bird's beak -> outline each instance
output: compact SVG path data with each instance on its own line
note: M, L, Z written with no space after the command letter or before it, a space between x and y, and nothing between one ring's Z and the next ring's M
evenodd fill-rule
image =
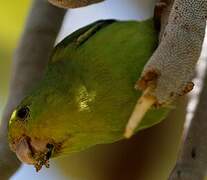
M12 149L16 154L18 158L21 162L34 165L37 171L39 171L42 167L44 165L47 167L49 167L49 160L52 154L52 152L54 148L54 146L43 140L34 139L24 136L13 145Z
M35 164L35 160L33 158L33 153L32 148L30 142L27 138L24 137L21 139L20 140L16 146L16 148L15 152L19 160L24 163L31 164Z

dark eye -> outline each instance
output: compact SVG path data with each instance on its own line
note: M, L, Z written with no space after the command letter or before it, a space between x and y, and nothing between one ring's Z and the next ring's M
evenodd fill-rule
M29 113L29 108L28 107L24 107L20 109L17 111L17 117L18 117L22 119L24 119L28 117Z

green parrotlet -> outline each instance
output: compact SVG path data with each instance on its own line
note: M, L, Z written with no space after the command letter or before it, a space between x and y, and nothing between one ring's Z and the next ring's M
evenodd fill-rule
M141 95L141 91L135 90L134 85L139 77L144 66L157 46L157 33L153 24L153 20L150 19L145 21L125 21L105 20L96 22L81 29L73 33L67 37L55 47L43 78L39 84L16 108L12 114L9 124L9 143L11 148L20 160L28 164L33 164L38 171L44 165L48 167L50 158L81 151L96 144L111 143L122 139L126 124L138 99ZM158 123L164 118L169 110L169 108L151 108L146 114L136 130L137 131L146 128Z

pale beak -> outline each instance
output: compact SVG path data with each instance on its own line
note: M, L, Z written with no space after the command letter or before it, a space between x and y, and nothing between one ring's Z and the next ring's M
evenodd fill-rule
M32 139L28 137L22 137L16 144L14 148L13 149L15 152L19 160L24 163L29 164L33 164L38 172L42 167L44 165L47 167L49 167L49 160L52 154L52 152L54 148L54 146L43 140L36 139Z

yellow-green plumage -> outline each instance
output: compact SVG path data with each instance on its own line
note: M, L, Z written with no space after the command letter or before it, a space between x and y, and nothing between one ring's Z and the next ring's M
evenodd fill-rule
M142 93L134 89L134 84L139 77L145 64L153 52L157 45L157 35L154 29L152 20L148 20L143 22L131 21L99 21L76 32L71 35L64 40L55 48L45 75L39 86L26 98L22 102L17 108L15 112L25 106L29 108L29 115L26 120L20 121L14 112L10 121L9 130L9 140L11 145L17 139L24 135L34 138L47 140L59 144L53 156L71 153L75 151L79 151L95 144L110 143L123 138L124 129L136 102ZM147 128L161 121L166 116L167 109L162 108L158 110L154 108L148 112L138 129Z

